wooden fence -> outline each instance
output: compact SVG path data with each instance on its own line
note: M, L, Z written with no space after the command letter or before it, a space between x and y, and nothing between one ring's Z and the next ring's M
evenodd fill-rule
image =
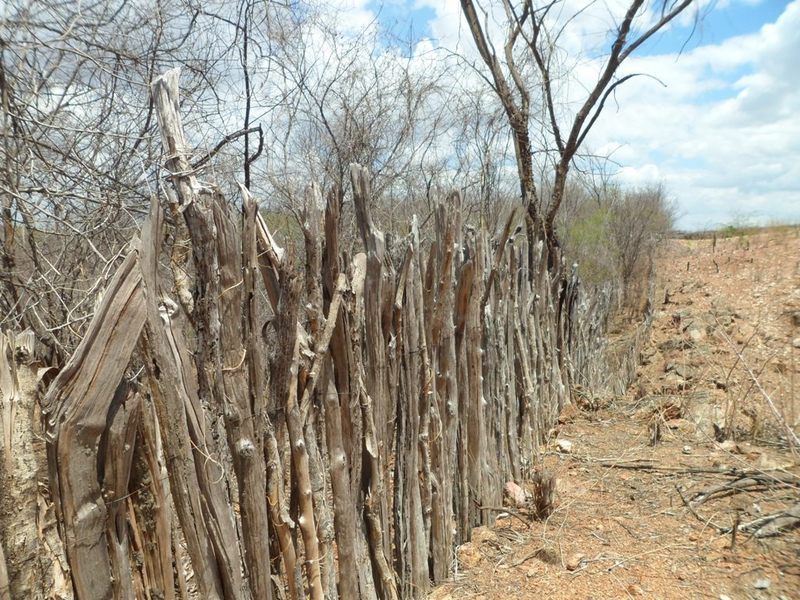
M352 254L340 246L340 201L309 185L303 214L304 266L300 269L272 237L247 189L241 189L243 211L232 208L216 187L201 183L190 168L178 110L178 73L169 72L152 84L171 184L163 205L155 198L141 234L107 288L83 342L52 383L42 403L47 441L49 488L76 598L418 598L453 573L456 546L468 540L473 527L494 522L505 482L539 478L538 447L577 383L591 389L605 379L605 327L612 296L583 299L576 275L557 266L550 269L543 245L529 246L519 211L511 212L495 233L462 224L461 196L454 194L437 208L429 241L422 242L416 220L390 250L370 214L369 176L360 166L350 168L355 212L363 251ZM16 571L9 561L12 590Z

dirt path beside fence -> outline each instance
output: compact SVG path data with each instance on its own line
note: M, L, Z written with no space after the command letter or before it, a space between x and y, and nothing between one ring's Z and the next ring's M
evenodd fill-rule
M800 232L791 229L735 235L729 238L673 241L661 261L661 282L651 342L644 351L639 376L625 397L586 399L580 408L567 408L545 451L545 466L557 476L556 509L545 522L528 521L523 505L492 528L474 530L473 541L458 548L455 580L434 590L431 599L559 598L564 599L670 598L757 599L800 598L800 470L790 446L800 418Z

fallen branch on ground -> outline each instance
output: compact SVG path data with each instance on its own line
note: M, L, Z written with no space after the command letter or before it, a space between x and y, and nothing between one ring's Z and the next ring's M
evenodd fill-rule
M737 520L733 527L723 527L713 522L710 518L706 519L701 516L683 494L680 488L676 485L676 490L684 505L695 518L705 526L709 526L724 536L735 532L749 533L751 538L759 538L773 537L800 526L800 502L779 511L762 516L747 523L742 524Z
M726 528L718 525L710 519L705 519L698 514L683 494L679 486L676 485L675 488L684 505L695 518L705 526L710 526L720 533L729 533L733 528Z
M488 510L500 512L505 512L521 521L527 528L531 528L531 521L534 520L532 514L526 514L507 507L484 506L477 503L475 504L479 510Z
M705 502L709 499L723 497L742 492L784 487L791 487L800 488L800 477L790 473L782 474L770 474L758 472L749 472L742 474L735 480L696 493L690 502L696 506Z
M765 400L773 415L777 421L787 433L787 438L792 446L793 453L797 451L800 446L800 440L781 413L775 405L771 397L763 387L757 375L754 373L745 360L742 354L727 334L720 328L719 333L729 346L748 374L753 383ZM720 325L719 320L715 317L715 321Z
M739 525L739 531L751 533L756 538L772 537L794 528L800 526L800 501L794 505L780 511L763 516L748 523Z
M704 474L725 475L737 478L753 477L757 478L766 477L786 484L800 487L800 476L789 472L785 468L777 467L768 469L748 470L735 467L714 468L704 467L674 466L676 467L660 465L651 459L629 459L625 460L584 458L583 461L596 464L602 467L632 470L641 470L667 473ZM777 473L771 476L770 473Z

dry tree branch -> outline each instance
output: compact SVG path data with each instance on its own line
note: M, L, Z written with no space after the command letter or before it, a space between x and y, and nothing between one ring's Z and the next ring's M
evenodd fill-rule
M227 144L243 136L253 133L261 131L261 125L257 126L246 128L227 135L215 145L215 147L190 165L193 170L197 170L212 158Z
M719 333L729 346L750 377L753 383L766 401L771 411L778 422L785 430L791 446L793 454L797 455L798 449L800 449L800 440L797 435L789 425L774 403L768 392L763 387L757 376L752 370L743 356L729 336L725 333L723 329L719 329ZM721 326L719 320L714 316L715 322Z

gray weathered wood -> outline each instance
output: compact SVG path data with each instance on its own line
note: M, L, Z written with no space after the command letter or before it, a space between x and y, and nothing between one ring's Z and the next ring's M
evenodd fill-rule
M456 545L469 539L473 526L492 523L494 512L480 507L501 505L504 482L536 477L543 434L553 425L574 384L619 386L633 371L635 351L647 334L647 320L609 374L602 338L614 297L610 290L584 303L578 281L558 253L515 233L520 211L508 212L492 233L485 223L466 225L460 193L437 206L424 232L412 217L408 235L389 248L374 214L367 170L353 164L350 171L360 252L352 253L340 239L342 192L324 197L314 183L308 186L300 224L305 248L305 265L299 268L291 250L279 248L249 191L241 186L242 214L225 200L215 183L202 183L192 170L178 107L178 73L172 70L153 82L152 94L163 142L167 179L165 207L154 198L138 244L112 279L82 344L58 376L43 404L49 426L51 483L72 571L72 584L79 598L200 597L214 599L287 598L423 598L431 584L450 577ZM15 422L7 348L0 369L4 448L9 446L9 424ZM142 359L145 372L136 391L122 376ZM166 239L161 232L165 210L172 229Z

